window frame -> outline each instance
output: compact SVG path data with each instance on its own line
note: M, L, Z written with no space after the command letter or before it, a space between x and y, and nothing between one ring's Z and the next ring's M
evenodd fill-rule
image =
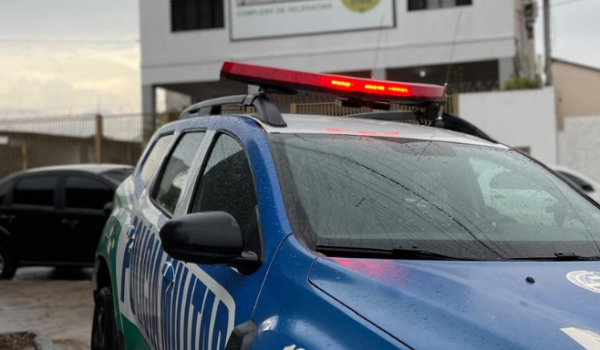
M256 217L258 230L258 243L260 247L258 252L255 252L261 261L262 261L264 254L264 244L262 224L262 217L260 209L260 198L257 189L254 171L252 167L251 158L243 142L233 133L227 130L221 129L216 129L210 140L210 144L204 156L201 166L194 182L192 191L185 210L185 214L191 214L192 213L194 203L200 187L200 184L203 178L204 172L213 153L213 151L220 137L224 135L231 137L234 141L238 143L242 149L247 160L250 171L254 194L256 199L256 205L255 209L257 213ZM244 245L246 241L244 236ZM244 247L245 250L248 247Z
M33 173L29 174L24 174L14 179L11 184L10 183L11 188L7 197L5 200L5 203L7 207L19 209L34 209L39 210L54 211L60 209L60 203L61 175L56 173ZM53 205L47 206L28 204L15 203L15 192L19 183L24 180L36 178L40 177L54 177L56 181L53 198Z
M185 135L192 133L204 133L204 137L201 143L201 145L205 142L208 135L209 137L207 128L196 128L190 129L174 134L175 138L161 161L156 173L151 181L148 185L150 189L148 196L150 203L164 215L168 218L173 218L175 212L171 213L159 203L155 198L160 188L160 182L162 179L170 158ZM189 171L193 168L193 163L195 163L201 149L201 147L199 147L193 159ZM183 188L176 206L178 205L185 188ZM187 176L193 176L192 174Z

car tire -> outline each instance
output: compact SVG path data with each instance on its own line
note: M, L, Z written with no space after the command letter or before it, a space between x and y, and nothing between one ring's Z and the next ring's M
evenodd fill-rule
M111 287L103 287L97 294L95 302L95 306L93 319L91 343L91 350L119 350L115 317L114 302Z
M8 280L13 278L15 274L16 269L16 265L13 259L8 251L4 246L0 245L0 280Z

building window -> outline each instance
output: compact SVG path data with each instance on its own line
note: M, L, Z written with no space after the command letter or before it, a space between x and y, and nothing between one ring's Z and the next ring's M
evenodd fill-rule
M223 4L224 0L171 0L171 19L173 32L181 31L207 29L224 27L224 8Z
M408 11L421 10L432 9L445 8L449 8L459 6L472 5L472 0L408 0Z

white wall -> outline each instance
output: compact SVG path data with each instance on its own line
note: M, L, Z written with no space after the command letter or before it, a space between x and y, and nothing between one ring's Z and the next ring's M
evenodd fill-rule
M573 169L595 180L600 182L600 158L599 154L600 146L600 116L583 116L581 117L568 117L564 119L564 130L560 134L559 140L560 144L560 164Z
M454 8L407 12L407 0L396 0L396 28L342 33L230 42L228 0L225 0L225 28L171 33L169 0L141 0L140 4L141 14L142 83L146 85L153 84L210 81L217 80L221 64L225 60L231 60L312 71L349 71L371 69L377 67L407 67L419 65L446 64L450 59L456 26L460 17L460 27L454 52L454 62L463 62L515 57L515 1L475 0L472 6L462 6Z
M555 92L553 88L545 88L537 90L525 90L502 92L470 93L459 95L459 116L471 122L497 140L512 147L529 147L533 157L547 164L557 164L557 132L555 102Z

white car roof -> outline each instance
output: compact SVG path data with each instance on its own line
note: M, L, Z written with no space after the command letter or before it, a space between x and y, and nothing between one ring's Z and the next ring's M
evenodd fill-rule
M252 118L258 123L269 133L290 134L335 134L392 137L407 139L426 140L486 146L495 148L508 149L505 145L490 142L477 137L465 134L437 128L390 121L383 121L370 119L339 117L293 114L282 114L288 127L274 127L264 123L256 118Z

